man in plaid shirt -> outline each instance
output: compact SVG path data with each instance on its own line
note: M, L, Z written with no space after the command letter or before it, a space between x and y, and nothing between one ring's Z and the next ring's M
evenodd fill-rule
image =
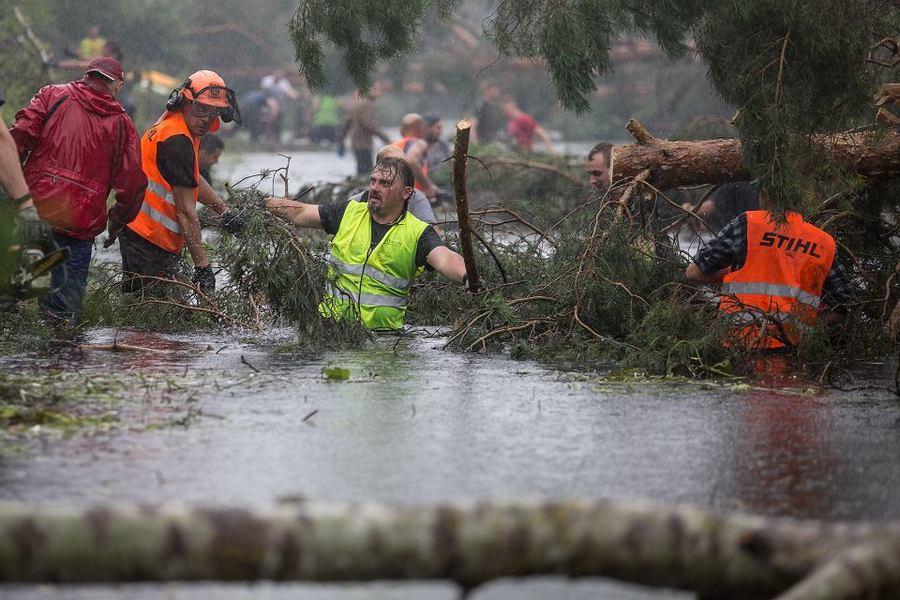
M824 316L826 324L835 324L843 319L854 294L846 273L834 251L834 241L827 233L803 221L798 213L789 213L785 224L778 226L771 222L765 196L761 194L760 203L763 210L743 213L730 222L706 245L699 251L686 271L686 279L699 284L724 283L723 293L734 298L730 305L724 300L719 308L735 313L747 308L758 313L783 314L798 309L813 310Z

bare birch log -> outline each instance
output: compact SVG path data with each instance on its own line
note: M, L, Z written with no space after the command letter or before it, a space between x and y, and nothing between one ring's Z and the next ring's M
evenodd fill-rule
M747 180L751 177L744 166L741 142L736 139L722 139L698 141L668 141L655 138L637 120L631 120L626 127L636 140L636 144L613 146L611 171L613 180L636 177L645 170L650 170L649 182L659 189L668 189L686 185L722 183ZM827 136L816 136L812 141L813 151L819 150L826 153L832 163L849 169L859 175L872 178L900 175L900 131L893 129L885 131L846 132Z
M479 278L473 250L471 219L469 213L466 170L467 166L469 143L472 123L464 119L457 123L453 157L453 180L458 220L460 245L466 268L469 290L476 293L479 288Z
M468 590L496 578L539 575L604 576L636 583L695 590L708 596L773 597L808 577L867 596L888 589L900 594L897 588L900 524L826 524L735 514L721 516L688 506L670 507L648 503L514 501L409 507L299 503L259 511L168 505L156 508L125 506L85 509L38 509L28 505L0 504L0 582L112 583L129 581L266 580L347 581L437 579L454 581ZM844 597L805 592L801 583L787 599ZM880 561L871 569L867 557ZM894 549L889 557L881 550Z

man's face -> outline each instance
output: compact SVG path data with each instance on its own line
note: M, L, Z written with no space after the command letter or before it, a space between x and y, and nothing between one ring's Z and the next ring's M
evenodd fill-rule
M438 141L441 137L443 130L443 125L441 121L436 121L427 127L425 134L425 139L429 142L433 142Z
M404 186L400 176L396 173L389 170L375 168L371 173L368 190L368 209L374 216L388 216L398 211L402 206L405 200L412 191L412 188Z
M590 185L600 190L605 190L609 188L610 184L610 180L609 167L606 163L605 155L601 152L597 152L586 164L586 170L589 176Z
M183 112L187 126L194 137L201 137L210 131L213 124L218 119L221 112L220 108L195 102L187 102L184 108Z
M204 170L209 169L218 163L220 157L223 149L217 149L212 151L200 150L199 157L200 169Z

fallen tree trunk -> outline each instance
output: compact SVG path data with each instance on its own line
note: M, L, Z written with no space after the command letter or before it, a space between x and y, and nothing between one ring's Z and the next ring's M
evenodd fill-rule
M637 120L631 120L626 127L636 140L635 144L614 146L612 150L611 176L614 181L636 177L647 169L650 173L648 182L660 189L669 189L686 185L717 184L751 179L744 165L741 142L736 139L722 139L698 141L668 141L655 138ZM900 130L892 129L884 131L847 132L826 136L817 136L811 141L812 151L823 151L833 164L868 178L878 178L900 175Z
M900 523L862 524L826 524L735 514L720 516L694 507L631 503L572 501L540 503L520 501L408 507L299 503L262 511L168 505L156 508L120 506L86 509L37 509L28 505L0 505L0 582L110 583L131 581L262 580L347 581L426 579L451 580L468 589L501 577L556 575L575 577L604 576L641 584L690 589L709 596L770 597L795 587L785 598L842 598L851 596L822 594L827 589L851 590L860 597L896 597L900 590Z

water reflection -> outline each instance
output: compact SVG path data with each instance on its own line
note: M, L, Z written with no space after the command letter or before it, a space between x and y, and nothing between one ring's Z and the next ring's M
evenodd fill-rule
M757 513L814 518L826 518L834 515L836 502L834 479L839 460L832 429L831 414L820 399L806 395L790 396L771 391L758 391L742 397L736 410L732 456L728 468L733 474L735 483L734 498L744 510Z

